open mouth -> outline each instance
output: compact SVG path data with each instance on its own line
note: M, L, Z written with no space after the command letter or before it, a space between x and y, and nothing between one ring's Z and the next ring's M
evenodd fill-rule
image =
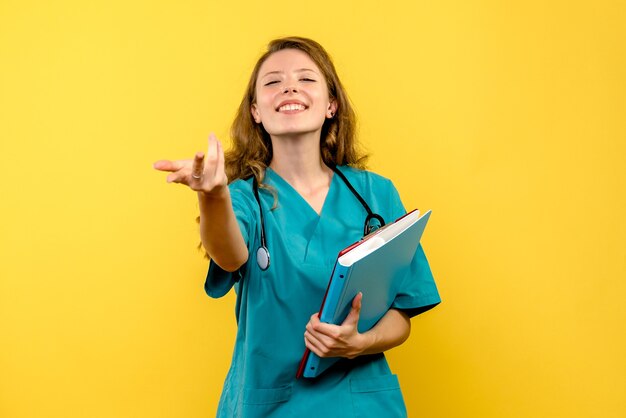
M296 103L289 103L287 104L282 105L276 110L279 112L293 112L306 110L306 106L302 104Z

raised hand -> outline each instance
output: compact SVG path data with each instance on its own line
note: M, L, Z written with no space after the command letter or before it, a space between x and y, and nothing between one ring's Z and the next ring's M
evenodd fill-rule
M168 160L161 160L154 163L153 167L160 171L166 171L171 173L167 177L167 182L184 184L195 191L202 192L208 195L220 194L224 192L228 182L224 167L224 153L220 142L212 132L208 140L208 149L206 155L202 152L197 152L193 159L177 160L172 161Z

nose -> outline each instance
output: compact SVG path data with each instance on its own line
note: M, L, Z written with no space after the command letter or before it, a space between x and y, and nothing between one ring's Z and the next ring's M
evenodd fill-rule
M283 93L297 93L298 91L297 87L294 85L289 84L285 86L283 90Z

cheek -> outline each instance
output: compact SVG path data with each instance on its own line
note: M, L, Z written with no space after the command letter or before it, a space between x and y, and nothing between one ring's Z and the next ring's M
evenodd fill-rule
M258 112L262 114L266 114L274 111L272 97L269 95L260 95L258 96L257 97L257 106Z
M315 102L321 107L327 108L330 103L330 99L327 91L323 90L324 91L320 90L321 91L317 91L314 93L315 97Z

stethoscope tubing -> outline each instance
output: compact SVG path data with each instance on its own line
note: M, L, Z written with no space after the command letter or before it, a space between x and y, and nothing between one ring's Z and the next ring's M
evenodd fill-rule
M264 216L258 190L259 186L256 177L252 175L253 179L253 192L259 208L260 216L260 238L261 244L257 250L256 256L258 265L261 270L264 271L268 269L270 265L270 254L267 246L265 228ZM366 210L367 214L364 224L363 237L374 231L374 228L370 227L370 222L375 219L380 223L379 227L385 226L385 222L382 216L373 212L369 206L360 194L356 190L342 172L333 164L329 166L341 179Z

